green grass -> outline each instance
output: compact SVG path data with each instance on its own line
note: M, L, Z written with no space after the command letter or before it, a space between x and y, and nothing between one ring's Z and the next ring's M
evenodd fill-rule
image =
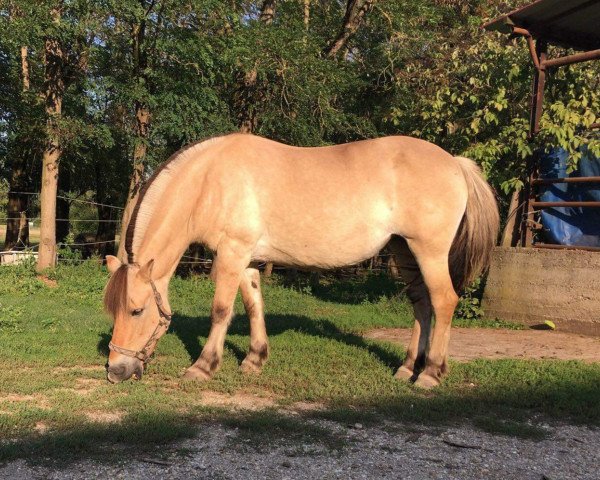
M84 452L104 455L117 445L142 444L146 447L194 434L199 421L232 421L248 431L296 432L331 443L336 439L323 434L314 424L287 419L272 412L238 414L206 407L202 402L202 391L252 394L272 398L275 404L285 408L297 402L316 402L325 408L303 416L369 424L392 418L409 425L445 426L466 421L486 431L537 439L544 433L531 419L600 425L600 365L571 361L479 360L467 363L451 363L451 372L439 390L424 392L392 378L405 352L399 346L362 338L361 332L376 327L411 327L411 309L404 299L395 297L392 289L382 284L383 297L375 294L383 279L367 279L363 289L355 279L352 286L324 280L309 291L306 286L286 287L277 282L263 286L272 354L261 376L244 376L238 367L248 348L248 323L238 298L236 316L227 338L223 366L213 380L205 383L182 381L181 374L198 356L209 329L208 313L213 286L205 277L174 278L169 295L176 314L170 331L160 342L155 361L150 365L142 381L111 385L106 382L104 368L111 326L101 307L101 296L107 277L105 270L90 262L77 267L61 267L49 274L59 286L49 288L26 267L0 268L0 459L41 457Z

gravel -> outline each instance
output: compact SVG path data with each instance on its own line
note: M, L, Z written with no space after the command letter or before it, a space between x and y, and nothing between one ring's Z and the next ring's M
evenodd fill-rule
M154 479L373 479L424 479L465 480L474 479L529 480L600 479L598 464L600 445L600 430L582 426L564 425L542 426L548 435L541 441L492 434L467 426L440 429L387 422L376 427L317 420L306 420L327 433L327 439L314 435L298 435L266 434L262 437L243 429L218 424L204 425L195 437L164 446L157 446L154 453L129 451L105 459L94 457L72 459L67 462L53 464L46 459L21 459L0 465L0 479Z

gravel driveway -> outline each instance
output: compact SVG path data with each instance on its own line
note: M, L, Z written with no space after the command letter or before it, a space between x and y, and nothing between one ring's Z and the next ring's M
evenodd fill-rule
M20 460L0 466L0 479L180 479L440 479L563 480L567 479L590 480L600 478L598 465L600 446L600 430L568 425L542 426L548 435L539 441L491 434L466 426L438 429L389 423L376 427L307 419L330 438L326 441L318 436L289 438L284 435L266 435L260 437L248 430L216 424L204 425L196 437L165 446L157 446L155 452L131 453L115 456L109 461L82 458L58 465Z

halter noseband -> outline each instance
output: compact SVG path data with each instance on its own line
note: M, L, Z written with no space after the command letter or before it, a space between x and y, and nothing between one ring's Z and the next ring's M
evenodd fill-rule
M161 327L165 327L165 333L168 329L172 319L172 313L166 312L163 306L162 298L153 281L150 279L150 284L152 288L155 300L159 313L159 322L143 348L138 351L124 348L116 345L111 341L109 344L109 349L123 355L135 358L147 364L150 358L148 351L152 344L158 341L159 337L159 331Z

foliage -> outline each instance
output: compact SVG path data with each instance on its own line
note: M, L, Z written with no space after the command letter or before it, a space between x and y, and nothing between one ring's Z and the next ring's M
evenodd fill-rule
M455 312L455 317L461 318L467 320L477 320L482 318L484 312L481 306L482 286L481 277L475 280L471 285L465 288Z
M401 131L428 139L454 153L471 157L481 165L489 180L506 194L523 186L526 160L535 150L561 146L571 153L570 164L575 165L580 155L577 149L586 143L595 153L600 153L598 141L586 136L583 130L594 122L600 99L598 91L599 65L587 63L549 72L546 96L546 105L541 121L541 132L533 142L528 138L529 126L529 102L533 67L525 41L485 31L480 28L485 18L493 17L509 9L505 2L469 2L469 11L453 17L447 11L439 10L444 28L427 29L425 34L413 40L415 51L428 51L427 57L413 56L406 59L406 66L398 78L402 82L397 99L390 112L389 119ZM549 56L556 56L569 53L557 48L550 48ZM434 22L429 16L424 22Z

